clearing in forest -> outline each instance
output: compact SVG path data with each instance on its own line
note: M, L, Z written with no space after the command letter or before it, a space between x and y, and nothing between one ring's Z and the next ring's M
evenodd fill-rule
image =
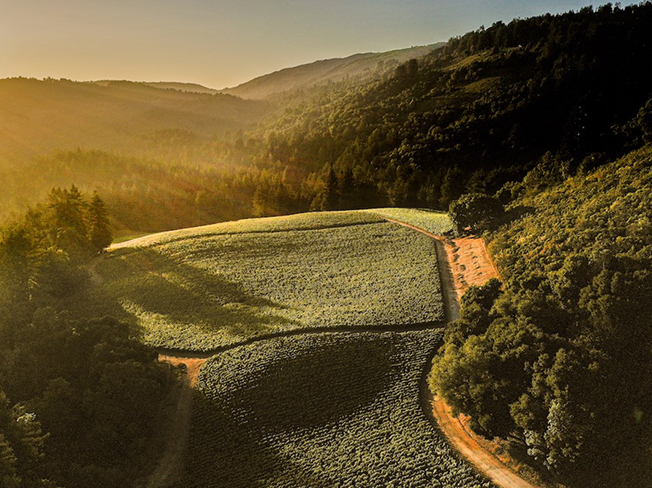
M186 350L207 351L256 337L303 329L370 326L395 326L443 321L444 317L435 245L430 238L385 221L378 215L368 211L314 213L263 219L252 219L153 235L116 245L95 268L102 279L98 292L111 298L115 309L107 311L141 327L145 342L154 346Z

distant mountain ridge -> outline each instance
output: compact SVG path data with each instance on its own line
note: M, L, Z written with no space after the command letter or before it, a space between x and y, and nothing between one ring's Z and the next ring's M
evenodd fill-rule
M144 83L123 81L77 82L65 80L13 78L0 80L0 164L20 162L58 150L81 148L117 151L123 154L142 155L156 134L177 132L207 139L221 136L224 132L246 129L260 120L269 110L268 104L260 102L243 100L233 96L154 88Z
M361 53L342 58L331 58L287 68L260 76L236 86L219 90L195 83L167 81L163 82L138 82L139 84L155 88L175 90L188 93L213 94L227 94L246 99L260 100L285 92L342 80L347 78L390 69L411 59L422 57L436 49L445 45L445 41L434 44L382 52ZM109 80L99 80L92 83L102 86L108 86L119 81Z
M220 93L220 90L207 87L198 83L162 81L160 82L147 82L144 81L140 82L133 82L143 85L154 88L175 90L188 93L213 94ZM120 83L120 81L114 80L98 80L90 82L90 83L102 86L108 86L114 83Z
M281 93L342 80L348 77L354 77L380 70L385 70L414 58L421 57L446 44L442 42L435 44L420 46L380 53L362 53L343 58L336 58L316 61L311 63L283 69L279 71L264 75L232 88L226 88L220 92L233 95L246 99L263 99Z
M171 82L144 82L145 85L156 88L168 89L172 89L185 92L194 93L211 94L215 94L220 93L220 90L215 89L211 88L195 83Z

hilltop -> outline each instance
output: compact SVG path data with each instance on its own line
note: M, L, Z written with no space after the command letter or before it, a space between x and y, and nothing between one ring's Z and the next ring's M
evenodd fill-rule
M215 94L220 93L220 90L215 89L204 86L199 84L193 83L169 82L143 82L147 85L155 88L168 89L172 89L181 91L185 92L196 93Z
M442 321L444 317L440 298L441 289L436 264L435 246L431 239L384 220L385 210L374 211L320 212L259 219L249 219L150 235L115 245L95 269L101 281L97 303L106 307L94 310L86 300L78 314L114 315L142 330L147 343L155 346L198 351L212 350L253 338L300 330L345 328L388 327ZM421 212L430 223L443 231L451 230L450 219L444 214Z
M222 90L221 92L247 99L265 99L276 95L319 86L352 78L375 78L395 68L400 64L412 59L422 57L445 43L438 43L430 45L414 47L386 52L378 53L362 53L343 58L328 59L285 69L259 77L235 87Z

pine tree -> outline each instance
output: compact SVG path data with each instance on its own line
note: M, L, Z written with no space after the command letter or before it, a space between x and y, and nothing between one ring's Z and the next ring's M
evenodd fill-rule
M96 252L100 252L111 244L113 239L108 212L103 201L95 191L88 208L87 219L87 225L88 237L92 250Z
M56 188L51 191L48 201L48 212L43 216L48 232L50 242L45 245L52 245L61 250L74 259L79 258L87 254L89 245L85 217L87 209L87 203L76 186L72 185L69 190Z

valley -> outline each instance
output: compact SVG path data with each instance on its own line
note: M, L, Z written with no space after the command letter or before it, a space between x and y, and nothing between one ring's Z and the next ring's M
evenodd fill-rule
M175 75L128 75L148 82L120 81L122 71L95 71L82 80L26 77L14 66L0 82L0 482L2 488L162 488L254 486L535 486L561 488L649 488L652 474L652 111L651 42L652 2L591 6L527 17L507 16L438 44L429 32L420 45L398 50L387 44L401 14L382 30L386 52L355 52L311 36L332 59L291 54L278 70L225 90L155 56L139 59L139 69L170 68ZM204 32L191 27L205 18L195 1L162 40L160 55L181 54L195 36L229 32L204 23ZM228 45L203 42L186 57L200 56L202 69L229 72L215 61ZM247 44L274 27L266 17L264 30L235 42L250 63L262 50ZM366 36L362 23L335 22ZM110 62L101 49L88 68ZM34 44L12 37L16 52ZM106 37L117 50L123 30ZM24 20L44 14L25 6ZM155 33L130 17L142 35ZM217 4L198 2L214 15ZM336 7L322 4L325 17Z

